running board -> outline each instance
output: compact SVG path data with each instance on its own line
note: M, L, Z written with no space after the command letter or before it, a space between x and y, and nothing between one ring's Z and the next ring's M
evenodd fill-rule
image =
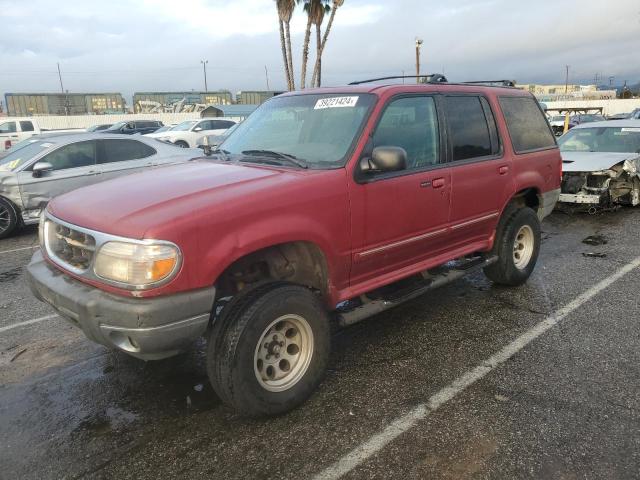
M343 327L351 325L386 310L418 297L426 292L457 280L470 273L481 269L494 263L499 259L496 255L492 257L479 257L459 262L450 262L440 267L422 272L423 279L416 287L395 293L386 298L367 301L361 305L350 310L337 313L338 323Z

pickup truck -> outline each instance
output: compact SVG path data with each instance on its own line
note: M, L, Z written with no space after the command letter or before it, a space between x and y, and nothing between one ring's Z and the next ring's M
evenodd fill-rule
M364 84L287 93L266 101L239 126L210 157L113 180L62 195L50 202L40 221L40 245L27 268L31 291L96 342L148 361L181 353L203 334L208 338L206 366L212 386L221 399L241 413L252 416L279 415L303 403L321 383L330 352L330 324L349 325L480 269L496 284L518 287L533 273L540 247L540 221L553 210L560 192L562 162L555 138L534 96L512 87L449 83L440 74L424 84Z
M82 131L81 129L57 130L49 130L41 128L36 120L32 118L5 118L0 120L0 152L11 148L15 144L31 136L49 132L78 132Z

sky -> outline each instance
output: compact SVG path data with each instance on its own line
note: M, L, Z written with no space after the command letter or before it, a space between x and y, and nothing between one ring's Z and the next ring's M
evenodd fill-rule
M285 89L276 7L274 0L106 0L0 0L0 92L60 92L56 63L60 64L64 88L72 92L120 92L130 99L133 91L185 91L205 89L201 60L207 59L208 90L267 90L266 65L270 89ZM565 65L570 65L570 83L592 83L596 74L616 85L640 82L640 3L636 0L542 0L524 2L511 0L450 0L446 2L426 0L347 0L338 11L323 57L323 85L339 85L364 78L415 73L415 37L423 39L421 72L442 72L452 81L512 78L521 83L564 83ZM294 66L298 83L305 22L304 11L297 9L293 20Z

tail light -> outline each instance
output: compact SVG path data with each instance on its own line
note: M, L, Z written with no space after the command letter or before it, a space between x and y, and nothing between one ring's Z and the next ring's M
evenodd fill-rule
M7 150L11 148L12 144L11 145L11 140L5 140L4 147L5 150Z

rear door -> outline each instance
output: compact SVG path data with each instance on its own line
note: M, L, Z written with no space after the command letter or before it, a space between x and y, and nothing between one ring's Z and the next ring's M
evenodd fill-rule
M105 139L99 141L98 170L98 174L100 181L139 171L146 168L153 166L157 163L157 151L144 143L134 139Z
M97 141L90 140L64 145L41 158L39 162L49 162L53 169L49 172L45 172L39 177L33 177L32 166L18 173L18 180L25 209L40 208L56 196L95 182L96 176L96 157Z
M492 234L505 201L509 198L513 190L512 161L504 153L493 113L488 100L483 96L474 94L446 95L444 100L447 122L447 132L451 173L451 213L450 218L452 246L468 244L472 242L485 240Z
M375 282L380 275L395 272L437 255L446 247L446 230L449 213L450 185L450 170L444 162L443 141L438 110L433 96L417 95L392 98L383 111L364 155L370 155L372 149L379 146L395 146L403 148L407 153L407 169L399 172L356 174L357 181L351 183L350 195L352 220L353 256L351 281L352 285L369 281Z

